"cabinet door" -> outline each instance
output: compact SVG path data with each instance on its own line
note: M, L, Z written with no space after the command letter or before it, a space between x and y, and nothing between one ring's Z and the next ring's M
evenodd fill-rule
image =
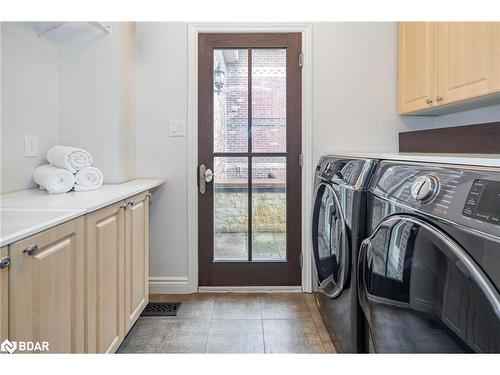
M436 60L437 24L433 22L401 22L399 25L399 45L398 110L400 114L412 112L433 107L436 103L435 100L437 87L436 78Z
M4 340L9 338L9 328L8 326L9 322L8 311L9 313L8 305L8 274L9 270L8 249L7 247L2 247L0 250L0 262L2 262L0 266L0 342L3 342Z
M147 192L126 200L128 202L125 216L126 232L125 280L126 284L125 291L126 332L130 329L140 315L147 304L149 291L148 285L149 279L149 200Z
M124 216L123 201L86 215L86 267L85 271L86 279L86 300L87 318L85 348L88 353L114 353L118 348L124 337Z
M438 104L447 104L488 94L500 90L498 78L500 44L498 42L498 23L476 22L444 22L438 24L438 94L443 100Z
M84 348L84 218L78 218L45 231L10 245L9 250L11 261L9 280L9 328L10 339L16 341L47 341L51 353L82 353Z

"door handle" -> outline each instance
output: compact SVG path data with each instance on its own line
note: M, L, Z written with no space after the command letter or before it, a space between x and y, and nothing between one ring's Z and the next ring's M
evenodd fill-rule
M201 164L199 168L199 190L200 194L204 194L206 191L206 184L211 182L213 179L214 175L211 169L207 168L204 164Z

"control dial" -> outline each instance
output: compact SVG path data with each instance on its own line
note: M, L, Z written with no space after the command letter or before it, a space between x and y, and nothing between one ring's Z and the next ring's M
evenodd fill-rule
M424 202L432 199L438 194L439 190L439 182L436 176L430 175L424 175L416 178L413 182L411 186L411 195L415 200Z

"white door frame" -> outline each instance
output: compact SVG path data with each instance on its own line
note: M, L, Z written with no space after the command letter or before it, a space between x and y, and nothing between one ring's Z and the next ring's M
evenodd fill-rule
M313 182L312 149L312 25L308 23L246 23L242 24L224 23L193 23L188 25L188 163L187 167L188 173L188 289L191 294L198 290L198 192L197 188L198 144L198 33L262 33L266 32L273 33L300 32L302 36L303 66L302 73L302 152L303 156L302 179L302 288L303 292L312 292L312 272L311 227L310 218Z

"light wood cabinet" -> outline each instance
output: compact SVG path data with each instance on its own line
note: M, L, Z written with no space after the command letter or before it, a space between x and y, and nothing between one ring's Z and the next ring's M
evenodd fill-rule
M84 348L84 218L78 218L17 242L9 246L11 261L9 273L9 336L12 341L48 341L50 353L82 353Z
M8 257L8 247L4 247L0 248L0 315L0 342L2 342L9 337L9 315L8 317L9 309L9 297L8 290L9 286L8 281L10 261Z
M10 255L10 266L0 268L0 341L8 338L17 341L47 341L51 353L114 353L147 304L149 296L149 192L145 192L103 208L0 249L0 260Z
M500 23L486 22L432 22L422 23L404 22L399 24L399 55L398 110L400 114L419 112L433 114L443 113L441 107L463 110L470 104L470 108L479 106L482 99L486 105L500 102Z
M412 112L424 108L429 108L433 106L436 95L437 97L436 72L436 55L437 51L436 46L437 24L432 22L404 22L399 24L399 68L398 107L400 113Z
M124 242L125 238L124 227L125 203L120 202L86 215L85 221L86 239L86 267L85 271L86 283L86 327L85 348L88 353L113 353L117 350L125 335L125 325L124 321L125 315L124 305L125 289L125 247Z
M149 289L148 285L149 279L149 193L143 193L127 199L127 207L125 211L125 284L125 328L127 332L133 325L147 304L149 296Z
M500 44L494 45L495 27L499 27L493 23L481 22L447 22L438 24L438 57L437 61L438 75L438 94L442 99L444 104L468 99L488 94L500 90L498 83L495 79L495 70L500 69L500 61L496 60L495 65L495 57L500 49Z

